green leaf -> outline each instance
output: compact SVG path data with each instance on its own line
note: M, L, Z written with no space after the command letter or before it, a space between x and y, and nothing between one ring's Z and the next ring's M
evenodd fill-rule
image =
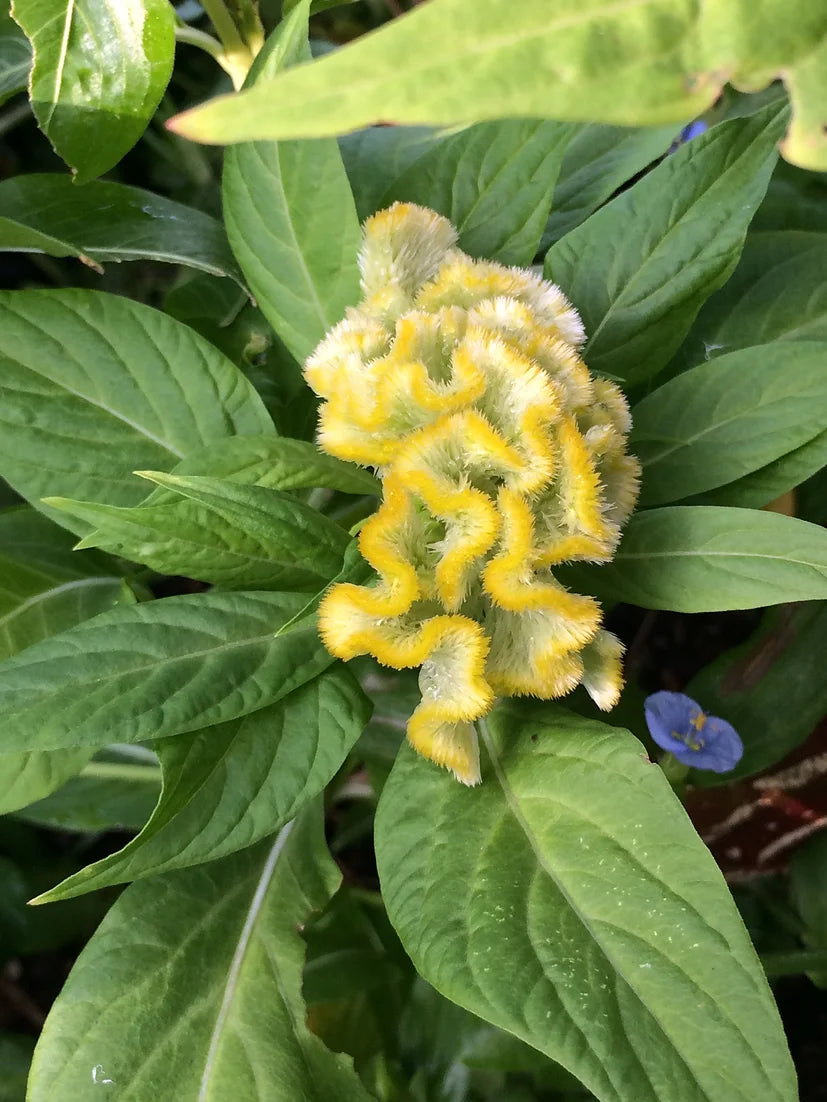
M744 743L744 754L740 762L725 777L705 771L693 771L691 783L706 786L726 783L758 773L784 758L811 734L827 711L827 681L823 676L823 642L827 628L827 604L813 601L773 609L766 614L759 630L741 646L727 652L692 678L686 690L708 713L723 716L737 729Z
M827 857L827 835L822 832L795 853L790 864L790 888L792 899L804 924L803 939L806 945L812 949L827 949ZM809 976L820 987L827 987L827 970Z
M137 468L165 468L175 464L187 454L225 436L272 432L272 423L255 391L233 364L189 328L151 308L117 296L91 291L37 291L0 293L3 324L0 333L0 474L23 496L36 504L45 494L75 496L117 505L134 505L146 494L141 482L131 474ZM65 524L65 516L55 512L54 518Z
M349 539L345 530L308 505L287 494L270 489L200 477L139 472L152 481L177 493L177 500L167 504L122 508L59 498L44 498L45 503L97 527L80 545L98 547L145 564L158 572L195 578L228 588L303 590L315 592L339 572Z
M824 233L795 231L749 233L738 266L723 288L709 299L701 311L680 353L683 363L691 364L735 350L776 341L827 341L827 294L822 275L827 265L827 237Z
M14 24L0 16L0 106L12 96L26 89L31 63L31 49L27 39Z
M624 184L662 155L676 136L676 126L630 128L588 124L577 130L566 148L553 196L552 210L542 239L541 251L545 252L549 246L571 231L608 200Z
M90 180L112 168L140 137L165 91L173 66L175 15L167 0L31 0L13 0L13 15L30 40L34 54L29 95L39 124L57 152L72 168L79 182Z
M529 265L536 255L551 203L552 194L563 154L575 128L569 124L531 120L505 120L477 125L424 146L423 152L394 179L389 182L377 206L386 207L397 200L419 203L443 214L458 228L461 248L473 256L492 258L506 264Z
M187 266L219 276L229 276L243 287L243 280L220 222L204 213L148 191L108 181L94 181L79 189L66 174L32 174L12 178L0 183L0 251L42 252L55 257L74 256L96 267L107 262L147 259Z
M31 804L17 814L16 818L50 828L86 832L99 832L116 829L134 831L140 830L148 820L158 799L160 787L160 772L152 754L142 748L127 749L141 751L142 757L137 760L119 752L103 751L101 756L85 765L82 771L43 799Z
M387 911L418 971L444 995L537 1048L572 1072L603 1102L660 1102L665 1098L720 1102L752 1102L757 1098L795 1102L795 1076L778 1016L757 958L721 874L667 784L632 735L546 705L529 709L506 705L482 724L483 782L469 790L404 747L381 798L376 821L377 860Z
M370 715L370 703L346 668L339 663L269 707L218 726L156 743L163 776L163 791L155 810L141 833L121 850L88 866L41 896L37 902L50 902L79 895L99 888L209 861L238 851L277 831L327 785L340 767Z
M590 369L635 384L655 374L672 358L705 299L725 282L737 262L749 222L764 193L777 155L776 147L785 122L785 110L773 103L751 117L725 122L687 143L551 248L546 257L545 274L561 286L582 314L588 340L586 356Z
M155 600L146 604L115 609L35 645L0 665L0 710L5 748L10 751L107 744L115 732L120 742L131 743L185 733L247 715L277 701L323 671L333 661L319 641L314 617L295 622L308 605L307 595L276 593L227 593L215 592Z
M177 118L175 129L196 140L215 142L316 137L345 132L381 121L402 124L455 124L507 117L534 117L631 125L679 123L713 105L726 81L744 89L763 89L777 74L784 79L796 110L784 150L789 160L818 170L827 167L827 140L821 131L824 91L823 45L827 13L809 0L760 0L746 21L740 0L723 0L700 8L691 0L647 0L630 6L628 0L558 0L551 12L546 0L524 0L517 6L496 0L437 0L346 48L239 95L220 98Z
M643 472L640 505L654 505L666 503L722 486L759 469L821 435L827 422L827 343L803 342L760 345L731 353L686 371L654 391L634 407L630 445L642 462Z
M613 561L598 567L568 568L559 572L578 587L605 599L632 603L645 608L691 613L760 607L774 604L827 598L827 532L815 524L767 511L707 506L678 506L645 510L632 517Z
M356 259L360 241L359 225L350 189L335 140L315 142L259 143L240 146L226 153L223 183L224 217L230 242L248 282L265 316L298 363L304 361L328 330L342 318L346 307L359 298L359 277ZM310 58L307 37L308 4L302 1L293 10L266 43L247 82L266 81L284 67Z
M768 465L727 485L690 498L684 503L695 505L730 505L752 508L761 508L774 500L787 491L799 486L827 465L827 429L802 446L787 453Z
M377 496L380 491L380 483L368 470L322 453L314 443L285 437L278 437L267 434L225 438L191 453L172 469L172 474L206 476L228 482L260 486L279 491L324 487L352 494ZM173 501L178 496L170 490L158 486L143 504Z
M120 604L134 603L135 597L112 562L93 552L79 554L72 551L73 540L67 533L30 508L20 507L0 512L0 661L35 643ZM91 754L86 749L73 749L0 755L0 814L11 812L47 795L81 769Z
M99 554L78 554L74 552L72 537L30 508L20 507L0 512L0 661L32 644L122 603L134 603L135 598L114 562Z
M34 1040L24 1034L0 1033L0 1065L3 1069L3 1076L0 1080L0 1102L25 1102L26 1086Z
M363 220L383 207L383 197L389 188L415 163L428 157L447 135L431 127L377 126L342 135L337 142L352 190L359 219Z
M273 1102L323 1099L338 1102L370 1102L347 1058L330 1052L307 1028L301 986L304 947L299 931L312 911L322 908L341 878L325 847L321 809L313 804L274 839L212 864L151 879L126 888L82 953L46 1023L36 1050L29 1087L29 1102L75 1102L90 1095L90 1082L109 1085L123 1102L169 1097L172 1087L176 1102Z

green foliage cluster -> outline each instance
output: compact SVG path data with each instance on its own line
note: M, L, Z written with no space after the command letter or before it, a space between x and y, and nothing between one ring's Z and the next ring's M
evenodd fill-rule
M687 691L738 728L746 750L733 775L691 777L702 786L754 776L803 743L824 711L823 653L827 572L823 468L827 451L827 254L825 102L827 10L809 0L696 3L571 0L432 0L373 34L311 61L311 36L377 20L376 5L330 13L331 3L202 0L203 7L160 0L16 0L0 24L0 137L33 113L70 175L46 155L0 183L0 251L33 257L26 288L0 292L0 928L3 959L70 943L106 914L74 965L33 1053L23 1036L0 1033L0 1099L58 1102L180 1100L184 1102L478 1102L596 1098L604 1102L795 1102L795 1074L758 948L785 952L784 967L827 984L827 846L817 837L794 857L783 906L795 932L767 941L746 928L725 881L664 773L649 760L639 686L631 675L613 727L576 694L564 705L503 701L480 727L483 784L468 790L402 744L416 681L366 661L336 662L319 641L314 610L331 581L370 578L352 537L378 502L373 473L321 454L314 445L315 407L300 365L359 295L359 221L399 198L429 206L452 219L466 253L520 266L540 265L583 315L589 369L621 383L633 407L632 449L643 464L642 497L612 564L569 568L565 578L604 602L687 614L764 608L755 637L697 672ZM732 688L732 668L763 646L763 677L747 689ZM83 855L90 839L111 828L131 832L122 848ZM57 860L34 827L63 831L79 845ZM762 508L800 486L794 516ZM226 144L218 196L215 154L184 139ZM703 112L706 132L680 142L681 127Z

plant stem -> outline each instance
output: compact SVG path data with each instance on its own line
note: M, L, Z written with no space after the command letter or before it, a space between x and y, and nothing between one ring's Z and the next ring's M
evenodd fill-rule
M176 41L195 46L210 54L221 65L223 58L223 48L221 42L205 32L185 24L179 24L175 29L175 37Z

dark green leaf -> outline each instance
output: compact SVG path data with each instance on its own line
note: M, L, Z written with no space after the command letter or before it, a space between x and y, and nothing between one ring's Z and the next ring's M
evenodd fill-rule
M15 177L0 183L0 251L42 252L55 257L74 256L93 264L144 259L183 265L221 276L229 276L243 286L243 280L220 222L204 213L148 191L108 181L95 181L79 189L66 174L34 174Z
M760 345L727 354L684 372L654 391L634 407L631 446L642 462L643 474L640 503L644 505L663 504L719 487L758 470L822 434L827 423L827 342L799 342Z
M473 256L488 257L506 264L529 265L536 256L562 157L575 128L570 124L532 120L506 120L482 123L425 146L422 155L408 165L386 188L377 206L386 207L398 199L428 206L449 218L459 231L461 248Z
M31 64L31 49L27 39L14 24L0 16L0 105L9 98L26 88Z
M319 793L338 770L369 717L370 703L341 663L270 706L250 715L191 734L158 741L156 745L165 784L160 800L143 831L122 850L87 867L41 897L40 902L67 898L106 886L213 860L244 848L280 829L307 801Z
M339 140L339 148L351 186L358 215L361 221L382 208L384 195L409 167L430 155L444 137L439 131L429 127L377 126L343 135Z
M0 659L7 658L28 646L122 603L132 604L136 600L113 563L98 553L73 553L70 535L30 508L20 507L0 512ZM91 754L87 749L70 749L0 755L0 815L13 811L47 795L81 769Z
M231 245L261 309L293 356L301 363L359 295L359 279L356 260L360 237L355 207L336 142L332 139L317 142L255 143L232 149L226 153L223 186L224 215ZM247 82L266 81L282 68L310 58L307 40L307 3L300 3L268 40Z
M571 231L602 205L625 183L662 155L676 136L677 126L633 128L588 124L578 128L565 150L558 180L553 195L552 209L542 240L541 251L545 252L549 246Z
M0 1033L0 1066L3 1070L3 1074L0 1078L0 1102L25 1102L26 1085L33 1047L33 1039L25 1034Z
M792 897L804 925L803 940L812 949L827 949L827 835L823 831L795 853L790 864L790 887ZM827 971L811 974L811 979L821 987L827 987Z
M228 588L273 589L316 591L339 572L349 539L343 528L292 496L271 489L200 477L140 472L153 481L181 496L168 504L124 508L46 497L45 503L97 527L80 545L99 547L148 566L161 573L188 576Z
M34 54L29 95L40 126L58 153L74 170L79 181L88 181L112 168L142 135L166 88L173 66L175 14L166 0L78 0L14 0L14 17L30 40Z
M706 298L725 282L737 262L749 222L764 193L775 161L786 117L784 109L774 104L748 118L729 121L692 140L553 246L546 257L545 274L559 284L582 314L587 336L586 359L591 369L635 384L656 374L672 357Z
M624 601L647 608L693 613L760 607L772 604L827 598L827 531L814 524L772 512L709 506L678 506L647 510L633 515L613 561L599 567L573 568L559 572L585 591L610 600Z
M257 394L232 363L186 326L149 307L116 296L90 291L19 291L0 294L3 323L0 333L0 428L0 473L21 494L36 505L45 494L75 496L117 505L136 504L145 494L145 485L131 474L137 468L165 469L189 453L226 436L271 432L273 426ZM55 518L65 524L65 515L54 513Z
M333 661L319 641L314 617L294 622L309 604L306 595L275 593L225 593L217 592L174 597L110 611L31 647L0 665L0 713L5 747L10 751L107 744L115 735L120 742L139 742L188 732L243 716L276 702L323 671Z
M376 825L378 868L389 915L418 970L443 994L557 1060L605 1102L662 1102L665 1098L725 1102L796 1099L795 1075L778 1015L759 963L722 876L667 784L631 735L545 705L531 709L502 705L482 727L483 775L481 787L469 790L404 747L380 801Z
M705 711L726 718L740 734L744 744L744 755L736 767L724 777L706 771L693 773L693 783L703 785L719 784L760 772L782 759L809 736L827 711L827 681L823 676L823 642L827 628L827 604L813 601L774 609L767 613L759 631L741 646L729 652L702 670L692 679L686 691L702 704Z
M305 949L298 930L331 896L341 877L326 851L320 807L313 805L275 838L218 862L134 884L121 895L78 960L49 1017L35 1053L28 1102L79 1102L100 1084L125 1102L175 1098L175 1102L317 1102L370 1102L347 1058L332 1053L307 1029L300 982Z
M148 820L158 799L160 788L160 772L152 754L142 748L125 747L122 751L106 750L86 765L80 774L73 777L45 798L29 805L15 817L51 828L87 832L98 832L115 829L139 831ZM131 756L126 750L134 751Z

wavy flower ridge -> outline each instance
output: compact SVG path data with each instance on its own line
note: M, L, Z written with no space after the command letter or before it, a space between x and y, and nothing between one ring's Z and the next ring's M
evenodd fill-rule
M336 585L320 606L320 630L327 649L344 660L366 653L393 668L420 667L421 702L408 723L408 739L418 751L472 785L481 779L474 721L485 715L498 695L562 696L582 683L601 709L611 708L620 694L622 645L601 627L601 610L594 598L569 592L553 575L554 566L576 560L598 563L610 560L637 496L639 465L625 450L631 420L623 393L610 381L592 377L578 352L585 337L579 316L560 290L530 271L472 259L456 248L457 233L447 220L425 208L399 203L367 220L360 258L363 299L324 339L304 367L307 380L322 400L318 444L331 455L376 467L383 481L383 503L360 531L360 551L379 575L376 586Z

